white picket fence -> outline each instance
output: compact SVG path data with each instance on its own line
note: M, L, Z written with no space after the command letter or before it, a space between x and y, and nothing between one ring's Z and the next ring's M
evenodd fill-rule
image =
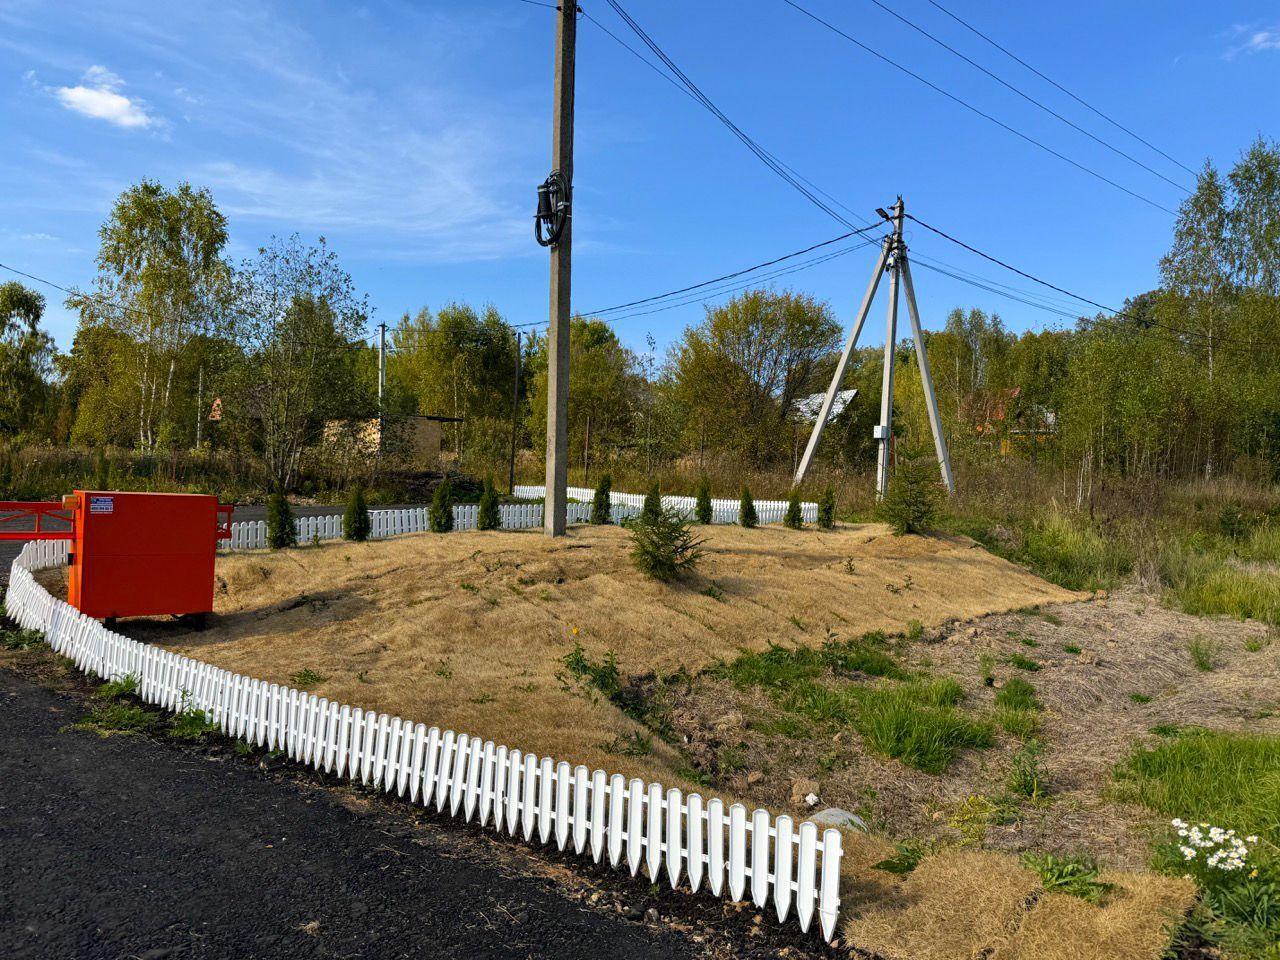
M722 499L712 498L712 524L738 524L740 501L735 499ZM782 522L789 504L784 500L757 500L753 502L756 507L758 522L763 524ZM615 512L619 509L639 509L643 507L645 495L611 491L611 504ZM663 495L661 499L664 508L677 510L688 516L693 516L696 505L696 497ZM528 499L536 499L545 497L546 486L518 485L512 490L515 496ZM594 497L594 489L582 487L568 487L567 494L570 498L589 504ZM818 515L817 504L812 502L801 502L801 516L805 523L816 524ZM570 503L570 510L578 504Z
M375 539L429 531L428 507L421 507L370 511L371 537ZM265 521L238 521L231 524L231 537L218 543L223 550L260 549L267 547L267 529ZM499 505L501 529L529 529L542 527L543 507L541 503L508 503ZM295 518L299 542L340 539L342 535L342 516L329 516ZM588 488L570 487L567 495L575 500L567 505L568 524L580 524L589 522L594 491ZM614 491L611 495L611 522L616 523L638 515L642 508L645 496ZM739 504L738 500L712 499L712 524L734 524L738 522ZM782 522L788 505L785 500L755 501L759 523ZM454 530L476 529L478 504L453 506ZM692 516L696 505L695 497L662 496L663 506ZM545 486L516 486L513 492L516 497L533 500L545 497ZM817 523L817 504L802 501L801 510L804 523Z
M842 843L839 831L779 816L683 791L540 757L475 737L341 704L299 690L240 675L115 633L42 589L31 571L67 563L66 541L34 541L26 544L11 566L5 610L21 627L42 631L53 650L73 660L81 670L112 681L134 676L141 700L171 711L200 710L228 736L287 754L301 763L418 802L528 841L551 843L637 874L643 866L655 884L663 872L674 890L683 882L694 892L704 889L764 908L772 901L780 923L793 915L806 932L816 914L823 937L833 938L838 917Z

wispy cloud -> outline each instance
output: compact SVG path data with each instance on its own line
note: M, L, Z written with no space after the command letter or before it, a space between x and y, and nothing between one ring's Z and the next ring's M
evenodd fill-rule
M1238 56L1261 53L1269 51L1280 51L1280 25L1262 28L1237 25L1231 29L1232 44L1224 55L1228 60Z
M51 92L65 108L91 118L103 120L116 126L135 129L152 127L157 122L140 100L132 99L123 93L124 81L117 75L105 67L95 64L86 71L79 85L53 88Z

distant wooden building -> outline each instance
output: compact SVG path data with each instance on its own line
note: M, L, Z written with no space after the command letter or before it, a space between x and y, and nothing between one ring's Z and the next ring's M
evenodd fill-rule
M430 415L413 415L405 417L386 418L382 423L377 418L365 420L330 420L325 423L323 438L325 446L353 445L358 453L368 456L387 455L403 458L417 468L436 468L441 460L443 424L461 422L461 418Z

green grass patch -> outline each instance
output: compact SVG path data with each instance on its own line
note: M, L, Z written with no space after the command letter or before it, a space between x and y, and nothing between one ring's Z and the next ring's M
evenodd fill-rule
M997 707L1018 710L1038 710L1043 707L1036 698L1034 686L1022 678L1013 677L1002 686L995 695L995 703Z
M137 705L120 702L116 700L103 700L93 705L85 717L70 726L71 729L88 730L104 737L116 734L141 734L155 730L161 721L159 714Z
M1034 660L1018 653L1010 654L1006 659L1007 663L1019 669L1030 672L1037 672L1042 669L1041 664Z
M1099 868L1096 861L1084 856L1060 857L1049 854L1028 853L1023 856L1024 863L1039 875L1046 892L1058 892L1077 897L1091 903L1100 903L1112 889L1113 885L1099 880Z
M853 725L872 749L922 771L935 774L944 772L956 756L965 749L990 747L994 741L993 727L989 721L971 718L952 706L964 693L955 680L925 682L863 690Z
M1200 636L1196 636L1190 639L1187 644L1187 650L1196 669L1202 672L1211 672L1216 668L1217 646L1212 641Z
M1079 654L1082 652L1082 648L1076 644L1069 643L1063 644L1062 648L1065 653L1072 654Z
M290 683L296 688L300 690L307 690L322 683L326 682L329 678L310 668L305 668L296 672L290 676Z
M1151 702L1153 698L1150 695L1134 692L1129 694L1129 698L1134 704L1143 705Z
M1040 763L1042 748L1038 741L1030 740L1012 757L1012 764L1006 787L1014 795L1037 803L1043 800L1047 794L1048 790Z
M1245 834L1254 833L1266 837L1270 843L1280 845L1280 736L1178 728L1173 735L1152 746L1137 748L1116 770L1117 792L1127 801L1140 803L1169 817L1181 817L1190 821L1204 821Z
M99 686L94 696L105 699L118 699L136 694L139 682L138 677L133 674L129 674L119 679L106 682Z

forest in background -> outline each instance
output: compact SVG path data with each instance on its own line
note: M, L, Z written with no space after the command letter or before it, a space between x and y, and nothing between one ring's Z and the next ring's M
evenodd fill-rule
M1118 312L1081 316L1042 290L1033 299L1065 319L1019 334L983 310L955 308L925 340L960 486L946 523L1070 586L1106 587L1132 575L1166 586L1220 576L1239 596L1202 602L1280 622L1280 594L1257 567L1280 559L1280 143L1258 139L1225 174L1206 164L1177 219L1155 289L1135 291ZM227 223L208 190L145 180L120 195L101 229L95 284L66 298L80 318L70 351L61 354L41 325L45 297L17 281L0 285L0 498L45 498L78 486L209 491L239 501L262 499L271 490L336 502L353 483L368 486L375 502L404 497L405 462L322 441L326 422L365 423L378 416L376 336L369 305L324 239L276 238L239 264L226 259ZM830 306L798 290L749 289L706 310L664 353L626 346L603 318L572 320L569 425L572 481L589 485L607 471L618 488L688 491L705 475L718 495L735 496L745 483L759 495L782 495L810 429L795 402L826 389L845 333ZM546 345L540 332L522 332L516 395L517 332L495 306L452 302L406 315L390 327L384 414L390 420L420 413L461 418L444 428L445 469L505 480L514 428L518 479L540 480L545 437ZM832 485L845 517L869 516L882 349L858 350L843 385L859 392L826 432L808 492ZM899 344L893 449L899 461L932 453L913 345ZM1204 557L1216 557L1211 571L1191 569Z

